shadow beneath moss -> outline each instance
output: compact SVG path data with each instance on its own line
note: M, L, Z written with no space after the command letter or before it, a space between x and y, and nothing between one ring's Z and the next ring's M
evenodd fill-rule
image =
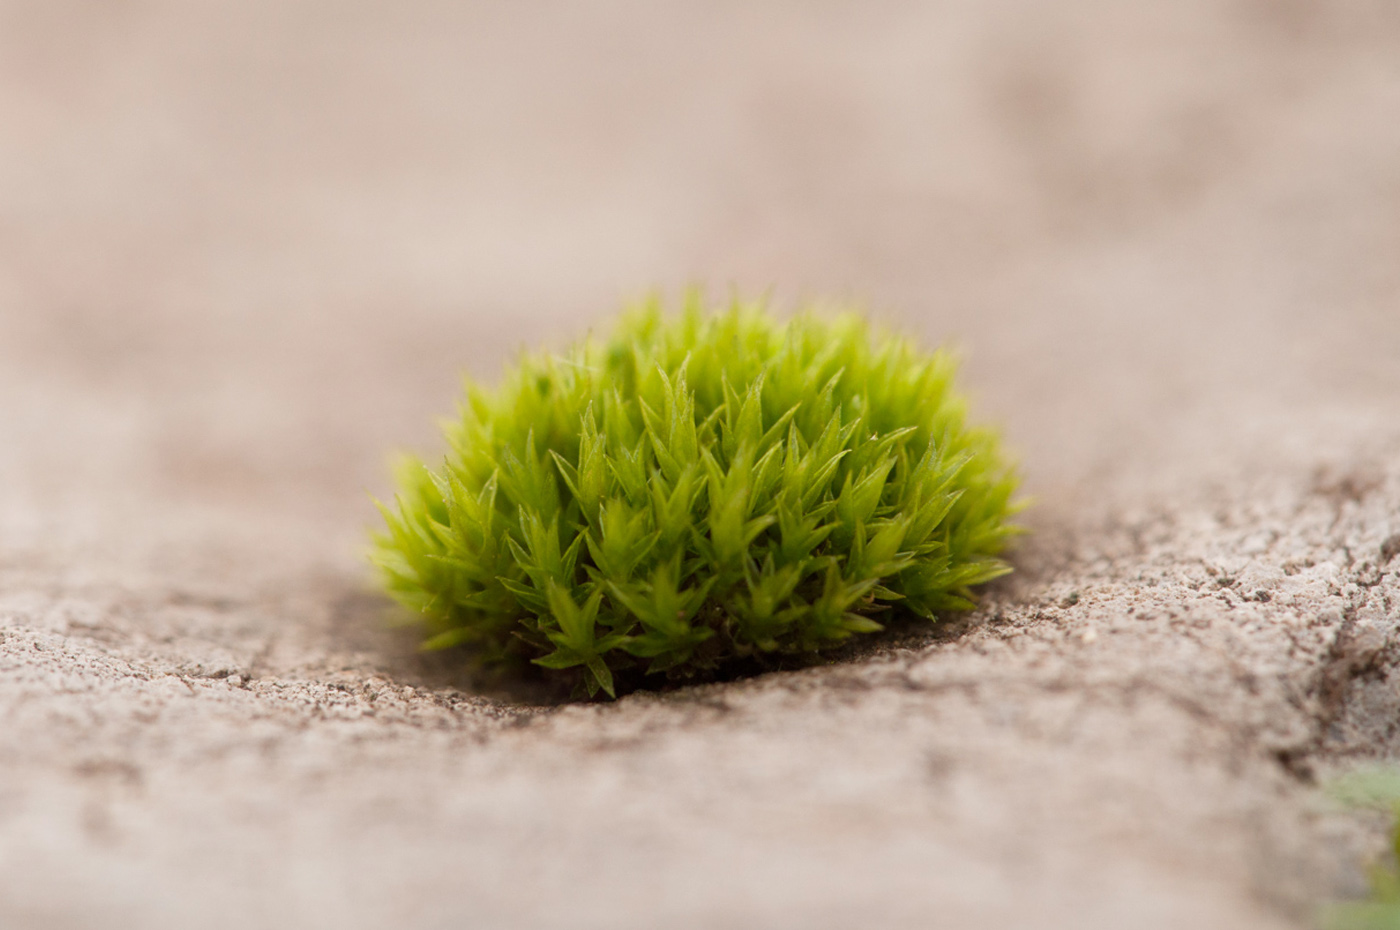
M381 674L401 683L429 689L452 689L503 703L545 707L590 702L577 683L524 661L486 666L472 650L462 647L430 652L419 649L416 629L402 624L402 614L388 600L372 594L352 594L340 599L335 608L335 630L344 647L373 657L366 672ZM839 648L820 653L748 657L731 660L708 674L668 679L664 674L646 675L642 665L616 672L618 697L634 693L674 694L696 686L742 681L768 674L858 663L900 652L926 648L932 644L955 641L977 624L976 614L955 616L935 624L914 616L897 617L882 632L861 636Z
M428 689L452 689L503 703L553 707L570 701L570 685L557 680L534 665L486 666L467 648L427 651L420 649L421 636L404 609L382 595L366 590L343 591L330 605L330 633L338 647L368 659L368 672L381 674L400 683Z
M330 603L330 634L337 648L362 657L366 672L382 674L404 684L431 689L452 689L502 703L547 707L589 700L573 680L524 661L487 665L467 646L429 652L419 648L420 635L406 611L382 595L368 589L342 590ZM616 671L618 697L635 692L674 693L694 686L741 681L767 674L857 663L955 641L982 623L1004 603L1016 601L1042 575L1053 570L1037 546L1022 546L1011 556L1015 571L980 588L979 609L963 614L950 614L933 623L907 612L887 611L875 618L885 625L884 631L854 637L844 645L823 652L786 655L759 655L733 659L708 673L676 678L644 674L645 663ZM1025 566L1020 556L1030 556Z

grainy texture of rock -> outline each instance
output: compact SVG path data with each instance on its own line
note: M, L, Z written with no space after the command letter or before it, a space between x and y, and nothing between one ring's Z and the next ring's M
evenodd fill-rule
M1350 764L1400 756L1400 102L1400 16L1388 2L1066 3L588 5L0 2L0 927L68 927L1305 928L1318 899L1356 893L1379 826L1329 810L1315 785ZM575 337L636 288L701 280L801 294L853 295L928 341L959 340L980 414L1002 421L1035 497L1015 575L991 588L979 612L933 631L907 630L822 667L586 705L546 704L539 693L418 656L373 588L360 553L392 447L431 449L463 368L487 379L520 346Z

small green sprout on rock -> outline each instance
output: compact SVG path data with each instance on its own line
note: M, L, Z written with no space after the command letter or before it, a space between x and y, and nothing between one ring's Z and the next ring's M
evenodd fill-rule
M1369 900L1334 904L1324 910L1322 923L1327 930L1400 930L1400 772L1391 769L1369 768L1361 769L1339 779L1330 786L1333 797L1350 807L1384 811L1389 815L1392 825L1389 832L1389 847L1385 856L1370 866L1369 873L1371 896Z
M817 652L883 628L876 616L916 615L928 619L973 606L973 587L1010 571L999 555L1017 528L1008 522L1016 480L990 431L965 426L965 401L953 390L954 362L943 352L926 353L848 313L828 320L808 312L784 323L756 304L707 314L693 298L684 313L668 318L654 302L627 315L609 336L584 340L561 354L526 355L494 390L468 384L459 416L444 427L450 450L439 469L410 458L399 467L396 506L382 508L388 527L374 538L373 557L392 596L417 613L429 650L469 644L486 660L523 659L576 680L592 696L674 678L705 677L738 660Z

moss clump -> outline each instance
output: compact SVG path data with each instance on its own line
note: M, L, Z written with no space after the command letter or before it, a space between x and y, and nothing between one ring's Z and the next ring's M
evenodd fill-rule
M711 315L692 299L683 314L669 318L653 303L626 315L610 336L585 340L561 354L526 355L494 390L468 384L459 416L445 427L450 453L436 471L411 458L399 468L396 508L382 507L388 528L375 536L373 555L391 595L417 613L428 649L470 644L488 659L522 658L577 679L590 695L638 685L660 672L674 678L709 674L731 659L819 651L882 628L873 616L905 611L926 618L972 606L972 587L1010 570L998 557L1016 528L1008 523L1016 480L990 431L966 427L964 400L953 391L954 362L943 352L927 353L850 315L775 320L761 305L737 305Z

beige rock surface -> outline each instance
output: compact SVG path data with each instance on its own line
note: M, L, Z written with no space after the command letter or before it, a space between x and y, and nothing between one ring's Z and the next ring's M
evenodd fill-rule
M1356 760L1400 754L1400 14L1382 0L886 4L115 3L4 0L0 29L0 927L1277 928L1307 926L1315 900L1359 889L1358 860L1376 834L1318 803L1313 780ZM1003 423L1037 501L1015 574L964 624L894 641L834 666L585 706L546 706L484 689L390 633L359 554L393 447L434 448L433 417L450 411L459 370L488 378L521 345L564 342L643 289L688 284L856 299L930 341L957 340L981 414Z

